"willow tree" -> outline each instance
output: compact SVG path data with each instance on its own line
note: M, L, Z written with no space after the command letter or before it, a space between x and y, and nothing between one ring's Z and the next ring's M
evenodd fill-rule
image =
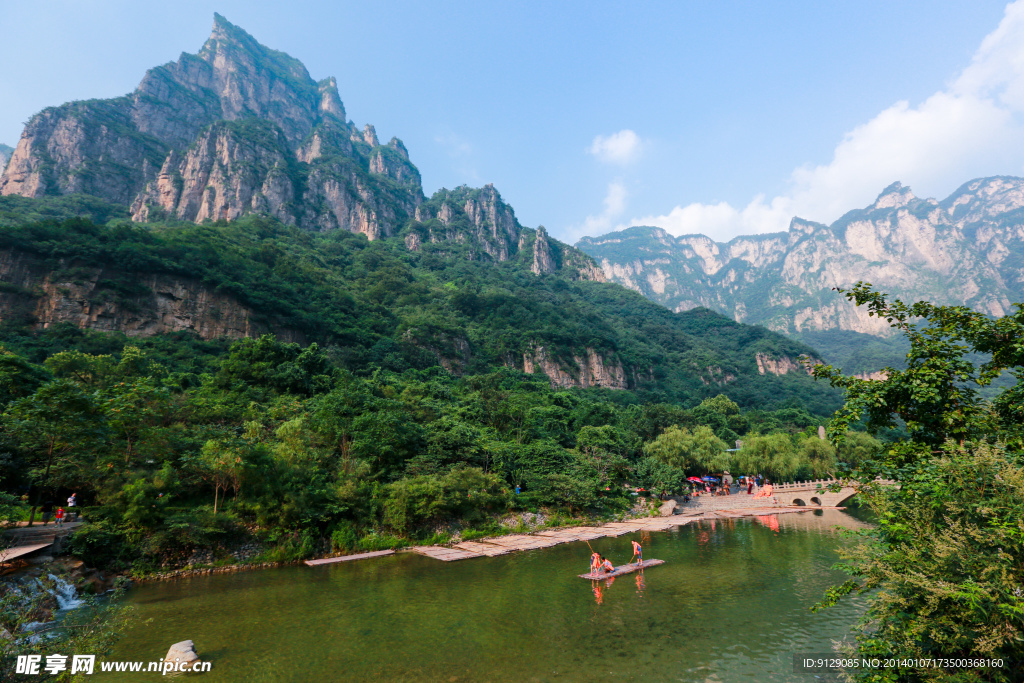
M664 464L679 468L685 471L705 473L721 471L729 466L726 450L728 445L716 436L710 426L701 425L694 427L692 431L685 428L674 426L668 428L654 440L644 445L643 449L645 454Z

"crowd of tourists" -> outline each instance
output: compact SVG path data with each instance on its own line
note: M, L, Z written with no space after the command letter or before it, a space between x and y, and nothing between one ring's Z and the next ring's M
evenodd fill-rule
M722 496L745 493L757 497L771 498L774 493L773 485L761 475L757 475L733 477L729 471L724 471L720 476L688 477L692 487L691 496L705 495Z

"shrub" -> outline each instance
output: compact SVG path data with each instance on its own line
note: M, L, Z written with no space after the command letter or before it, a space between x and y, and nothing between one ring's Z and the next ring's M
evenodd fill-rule
M503 489L503 483L496 475L484 473L480 468L459 467L443 475L424 475L402 479L387 486L383 508L384 524L396 533L405 534L412 528L446 518L455 518L471 521L483 518L486 511L505 506L508 496Z
M70 539L69 548L70 553L80 558L89 566L103 568L122 569L128 566L137 555L135 547L129 543L125 532L115 527L107 521L102 521L85 525L76 530Z
M332 550L336 552L346 550L350 550L356 547L358 542L357 532L351 522L343 521L336 527L331 536Z
M408 541L399 537L387 534L383 534L371 533L358 541L358 549L365 551L376 551L401 548L409 545Z

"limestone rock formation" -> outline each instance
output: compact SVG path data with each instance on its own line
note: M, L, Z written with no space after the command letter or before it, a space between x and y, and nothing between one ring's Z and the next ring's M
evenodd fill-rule
M441 253L497 262L519 259L538 276L560 270L577 279L604 280L603 270L588 256L550 238L544 229L524 229L493 186L438 191L425 205L420 175L398 137L382 145L372 124L359 129L347 119L334 77L315 82L299 60L268 48L217 14L212 33L198 54L182 54L178 60L149 70L133 93L120 98L74 102L44 110L29 121L0 181L0 194L30 197L84 193L129 207L135 221L157 221L168 218L197 222L235 219L250 213L268 214L290 225L317 231L348 230L375 239L401 234L410 251L434 244Z
M660 228L637 227L595 238L583 238L577 246L600 262L607 277L677 311L706 306L742 322L766 325L772 330L794 334L818 330L847 330L881 336L892 334L885 320L869 317L866 310L854 306L832 288L850 286L863 279L878 289L906 300L926 299L935 303L964 305L1000 317L1011 310L1011 303L1024 301L1024 220L1019 216L1024 205L1024 178L994 177L969 181L943 201L916 198L908 188L896 183L885 189L871 206L848 213L829 226L794 218L787 233L740 236L722 245L703 235L672 236Z
M769 373L778 376L785 375L791 372L805 372L808 374L812 374L811 368L803 365L796 359L786 356L777 358L765 353L756 353L755 358L759 373L763 375Z
M571 363L561 361L542 345L534 345L530 351L524 353L522 369L527 373L543 372L549 379L553 387L565 388L570 387L597 387L615 389L625 389L630 388L621 361L607 359L592 348L585 348L582 355L574 353L571 358Z
M29 121L0 181L0 194L32 197L84 193L131 206L133 219L146 221L168 215L184 220L231 219L250 212L266 213L303 228L321 230L341 229L364 233L372 239L396 233L423 200L420 177L403 144L396 138L381 146L372 125L359 131L346 117L334 77L315 82L298 60L263 46L245 32L216 14L212 34L197 55L183 54L179 60L150 70L133 93L116 99L75 102L43 110Z
M442 189L416 208L413 222L402 232L406 247L414 252L426 249L448 256L458 256L473 260L485 260L497 262L517 261L538 275L559 272L573 279L605 281L604 273L593 259L580 251L551 238L543 226L533 229L523 227L516 218L512 207L505 203L492 184L480 188L458 187L453 190Z
M0 294L0 323L16 316L31 319L35 325L44 328L59 323L70 323L78 327L106 331L119 331L131 336L148 336L159 333L189 330L206 339L225 337L234 339L253 336L272 331L284 341L305 342L303 335L287 329L267 324L230 295L214 291L197 280L166 274L121 273L101 268L68 267L71 263L61 263L57 271L37 258L16 250L2 249L0 253L0 279L6 286Z

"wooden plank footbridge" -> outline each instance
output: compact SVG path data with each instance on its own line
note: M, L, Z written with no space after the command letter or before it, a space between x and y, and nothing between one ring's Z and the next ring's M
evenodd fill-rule
M413 547L408 551L446 562L482 557L492 557L514 552L552 547L561 544L647 531L663 531L704 519L729 519L811 511L817 509L836 507L856 493L855 487L845 487L834 493L826 490L835 480L817 480L806 482L790 482L774 486L775 495L771 498L757 497L740 492L727 496L700 496L686 503L676 503L675 514L610 523L597 526L585 526L543 530L528 534L513 534L463 542L450 546L433 545ZM394 551L380 551L306 561L312 566L344 562L390 554Z
M45 526L40 524L32 527L22 524L4 531L3 538L9 545L0 552L0 565L24 557L55 545L55 550L59 550L59 543L83 522L80 521L66 523L59 528L52 522Z

